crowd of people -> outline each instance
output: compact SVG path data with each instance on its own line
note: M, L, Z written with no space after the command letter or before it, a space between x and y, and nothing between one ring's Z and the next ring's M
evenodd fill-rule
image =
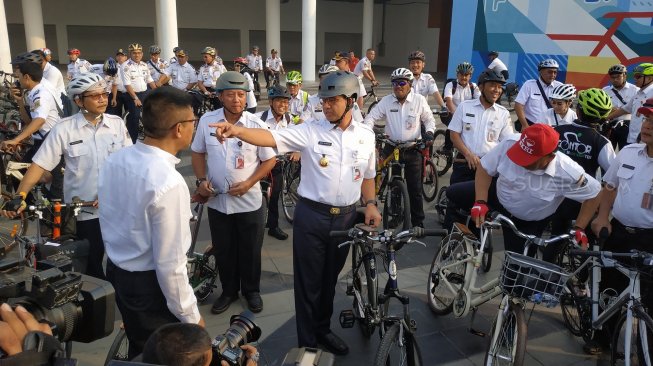
M488 65L473 83L474 66L462 61L456 68L456 78L446 83L442 96L433 77L425 72L426 56L421 50L409 53L406 64L391 73L392 93L384 97L366 116L362 112L365 84L379 85L372 67L376 54L372 48L358 61L351 51L336 52L332 60L318 69L319 90L314 96L302 89L302 75L297 71L287 71L274 48L264 63L256 45L247 56L234 59L234 71L228 71L214 46L202 49L203 64L197 71L188 62L188 52L177 46L173 60L161 60L159 46L149 46L149 61L143 61L143 46L134 42L99 66L82 59L78 49L70 49L66 88L62 74L48 62L49 49L17 55L11 63L21 86L12 89L24 126L18 137L2 142L1 149L14 149L22 140L32 137L36 142L25 159L32 163L17 189L17 196L3 205L1 214L12 218L25 209L28 193L39 183L55 184L65 164L60 198L95 201L97 205L78 217L77 236L91 243L87 274L112 282L129 342L130 359L148 348L148 338L161 327L175 322L205 325L188 279L186 253L192 240L189 225L191 200L206 203L213 252L217 261L221 290L210 311L215 314L223 313L242 295L252 313L265 309L260 290L263 231L282 241L289 237L278 225L279 186L273 186L267 223L259 181L269 175L280 182L281 167L275 157L282 153L301 163L301 180L293 230L294 296L299 347L323 347L339 356L349 353L348 345L332 331L330 322L338 276L345 264L349 248L339 248L328 232L351 228L358 219L356 207L363 206L365 224L382 227L375 191L376 163L374 126L384 120L385 134L394 141L433 140L436 124L429 98L451 115L443 118L450 137L444 148L458 151L447 193L450 207L444 228L451 227L458 209L467 209L478 226L491 208L511 217L521 231L540 236L552 221L552 234L573 230L578 243L587 246L586 230L607 227L611 233L605 247L614 251L648 250L653 236L653 63L638 65L633 72L635 85L628 83L626 67L619 64L609 68L610 86L580 90L556 80L559 64L550 58L538 64L538 77L523 84L515 101L516 122L500 101L509 72L496 51L489 52ZM422 155L416 149L403 155L410 198L411 225L427 227L434 224L425 220L421 186ZM197 189L191 194L176 167L178 152L189 149ZM522 252L524 241L504 229L505 250ZM263 70L269 108L255 113L262 94L258 77ZM197 118L198 104L210 97L214 109ZM557 250L552 247L543 257L552 262ZM614 278L610 285L618 289L625 284ZM18 316L29 325L33 323L18 312ZM139 121L144 137L139 142ZM652 298L644 295L650 309ZM285 87L279 80L285 73Z

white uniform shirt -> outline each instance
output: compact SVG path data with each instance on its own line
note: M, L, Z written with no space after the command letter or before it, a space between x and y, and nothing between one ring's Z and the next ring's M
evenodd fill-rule
M617 187L617 194L612 209L613 216L625 226L640 228L653 228L653 210L642 208L642 200L645 193L650 193L653 189L653 158L648 156L646 144L631 144L622 148L603 178L604 182L613 187Z
M151 59L146 62L147 65L151 76L154 82L157 82L161 77L161 76L169 66L169 64L164 60L160 58L159 58L157 62L153 62Z
M506 154L508 150L520 137L515 134L505 140L481 158L481 164L490 176L498 176L496 189L499 202L513 215L521 220L532 221L541 220L555 213L561 202L566 198L581 202L596 197L601 189L599 182L584 172L583 168L563 153L557 152L555 157L544 170L530 171L512 162Z
M45 123L41 127L38 132L33 134L33 138L40 139L48 133L52 127L60 121L59 110L63 108L59 95L55 96L56 91L53 90L42 83L40 83L28 92L27 99L31 118L33 120L37 118L41 118L45 119Z
M123 83L124 76L123 75L123 66L124 66L126 62L118 65L118 71L116 75L116 79L114 81L117 87L117 91L120 92L126 92L126 89Z
M257 107L257 103L256 98L254 91L254 84L251 75L247 72L242 73L242 74L248 82L249 90L246 95L246 104L248 109L251 108L255 108Z
M272 148L258 147L235 138L230 138L220 143L215 136L215 128L209 128L207 124L225 121L223 109L208 112L201 117L191 148L193 152L207 154L207 178L213 188L218 194L207 201L207 206L225 214L229 214L255 211L261 207L262 201L262 194L259 182L253 185L246 193L239 197L227 194L230 185L244 181L250 177L258 167L260 163L276 156ZM251 128L260 128L267 129L267 125L254 115L245 111L236 125ZM244 159L243 168L235 169L240 159Z
M127 271L154 271L170 312L182 322L197 323L201 318L197 305L197 301L187 275L187 260L186 253L192 243L189 222L192 216L189 189L182 175L176 171L175 166L180 160L167 152L155 147L138 142L134 145L125 148L110 155L100 170L98 188L100 206L99 215L103 238L108 258L118 267Z
M501 72L508 69L504 63L497 57L486 67L495 71L500 74L501 74Z
M64 179L64 196L66 202L70 202L73 197L77 196L84 201L92 201L98 198L98 174L108 156L126 146L132 145L132 141L129 135L123 120L119 117L108 114L103 114L102 121L98 122L96 127L89 123L81 112L63 119L54 126L33 158L33 162L51 172L59 163L62 155L66 164ZM79 221L98 218L96 208L88 207L83 209L77 217Z
M294 116L298 116L301 120L306 120L310 117L310 113L308 103L309 96L308 92L304 91L300 89L297 94L298 95L292 96L289 102L289 113Z
M424 125L427 132L434 132L435 128L435 122L433 114L428 105L426 98L411 91L408 94L403 104L399 102L394 94L390 94L382 98L380 102L375 106L365 118L364 123L371 128L374 126L375 122L382 119L386 119L385 132L391 140L398 141L407 141L421 138L421 126Z
M256 56L250 53L246 57L246 58L248 62L248 67L254 71L259 73L262 69L263 65L262 60L262 56L260 55L256 55Z
M359 79L363 79L364 77L363 71L371 71L371 61L366 57L362 57L359 61L353 71L353 72Z
M473 153L477 156L482 157L495 147L502 141L515 134L509 111L504 107L496 103L486 110L479 99L475 99L462 102L456 110L448 127L449 130L457 132L461 134L461 138L465 146Z
M273 112L270 107L267 112L266 120L263 121L263 115L265 111L260 112L255 114L257 118L258 118L264 122L270 130L278 130L286 128L289 126L294 126L290 120L290 116L287 112L278 122L275 118Z
M619 94L625 103L624 103L616 96L615 92L615 88L610 84L602 89L611 97L613 108L623 108L636 94L639 89L637 86L628 82L625 82L621 90L617 90ZM619 117L618 120L630 120L632 115L628 114Z
M422 73L419 77L414 79L412 85L412 90L418 94L422 95L428 99L428 97L436 92L439 92L438 88L434 79L430 74Z
M468 82L464 87L459 84L457 80L453 80L455 81L450 82L445 85L443 99L446 99L447 97L451 98L453 103L456 107L463 101L473 99L478 99L480 96L480 91L477 85L473 84L474 88L472 93L471 85L472 83ZM456 91L453 94L453 87L454 83L457 83Z
M319 98L318 94L309 96L308 101L308 109L310 113L310 119L318 120L326 118L323 112L322 100ZM362 123L364 120L364 118L359 107L357 103L354 103L352 107L352 119L357 122Z
M142 61L138 63L130 59L122 64L122 82L126 90L126 86L131 85L135 93L146 91L149 83L154 82L150 74L147 64Z
M533 122L547 124L550 126L555 127L559 125L563 125L570 124L578 118L576 112L570 107L564 117L560 117L560 116L556 114L553 108L551 108L545 111Z
M541 114L548 109L546 102L550 97L554 88L563 84L555 79L548 87L541 79L531 79L525 82L521 88L515 100L516 103L519 103L524 106L524 110L525 118L534 123ZM542 94L537 84L538 80L544 91L545 95Z
M71 80L77 75L91 72L92 65L88 61L84 59L79 58L74 62L70 62L67 66L67 76L68 80Z
M364 179L372 179L376 176L375 163L375 135L369 127L354 121L344 131L323 119L308 122L294 127L276 131L271 131L276 143L278 153L282 154L295 151L301 152L302 160L301 176L298 192L300 196L310 200L334 206L347 206L355 203L361 198L361 184ZM319 161L324 158L329 163L325 166L321 166Z
M227 71L225 67L221 64L214 60L211 64L203 64L199 69L198 78L198 82L201 82L205 87L214 88L218 79L221 75Z
M271 56L266 58L266 67L267 67L274 71L280 71L281 66L283 65L282 61L280 57L272 58Z
M43 70L43 78L47 79L56 91L60 94L66 95L64 80L61 71L48 62Z
M631 113L631 119L627 141L627 143L635 143L639 134L640 134L643 121L644 115L637 113L637 110L642 107L646 100L653 97L653 82L646 87L646 88L638 90L634 96L622 109L630 113Z
M169 66L164 72L168 76L171 78L171 86L172 86L181 90L186 90L189 83L197 83L197 75L195 70L192 65L187 62L183 64L176 63Z

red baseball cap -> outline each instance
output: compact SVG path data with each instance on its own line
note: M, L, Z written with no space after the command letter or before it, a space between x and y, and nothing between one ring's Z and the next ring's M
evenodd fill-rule
M559 138L559 133L547 124L537 123L523 130L519 140L507 151L507 155L514 163L523 167L529 166L541 158L555 151L558 146Z
M641 114L648 117L652 115L653 113L653 98L648 98L645 102L641 107L637 109L637 113Z

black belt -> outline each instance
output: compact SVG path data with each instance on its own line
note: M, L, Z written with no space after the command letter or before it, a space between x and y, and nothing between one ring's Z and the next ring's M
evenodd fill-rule
M653 235L653 228L639 228L627 226L624 225L616 219L614 219L612 223L615 226L622 229L628 233L629 234L640 234Z
M335 216L348 214L356 209L356 203L348 206L333 206L326 204L314 201L300 196L300 201L304 203L313 209L322 213L333 215Z

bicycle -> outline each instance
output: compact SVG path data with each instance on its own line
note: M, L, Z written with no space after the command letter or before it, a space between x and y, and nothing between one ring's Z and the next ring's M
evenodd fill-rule
M377 163L377 172L375 180L376 194L384 203L383 214L383 221L386 228L395 228L401 223L403 231L409 229L411 225L410 202L407 187L405 182L404 165L401 161L401 156L402 152L408 149L414 148L422 140L418 139L404 142L395 141L384 137L380 139L377 139L377 143L386 144L394 147L392 153L383 160L379 159Z
M414 239L429 236L446 236L446 230L436 229L429 230L417 227L397 233L387 230L377 233L376 229L363 224L359 224L347 231L331 231L330 237L346 237L350 239L338 246L352 245L352 282L347 287L347 295L353 296L353 310L345 310L339 315L342 328L351 328L357 321L364 336L369 338L378 326L381 339L375 358L374 365L386 365L398 363L402 365L422 365L420 349L414 336L417 324L410 316L409 305L410 301L409 297L401 294L398 288L397 277L396 252L406 244L413 243L425 244ZM383 260L388 279L383 293L378 294L377 256ZM393 297L402 304L403 312L399 315L393 315L389 313L390 301ZM397 350L392 349L396 346Z
M2 77L2 81L0 84L0 129L8 131L20 131L22 124L18 105L12 97L12 89L15 85L16 77L12 74L0 71L0 76Z
M292 224L294 219L294 212L297 204L300 198L297 190L301 179L300 170L301 166L299 161L291 161L288 156L285 155L279 159L283 162L282 170L283 182L282 181L283 187L281 193L282 204L284 215L288 223Z
M364 98L363 105L364 105L371 101L371 103L369 107L368 106L367 114L369 114L374 107L379 103L380 99L375 92L375 88L379 86L377 85L378 86L371 85L369 90L366 90L367 95Z
M438 187L439 183L438 178L437 169L431 158L430 148L431 144L420 146L419 150L422 156L422 191L425 202L431 202L435 199L438 192Z
M448 172L454 162L465 162L465 159L456 158L458 151L454 146L450 149L445 149L446 130L436 130L434 134L434 139L431 151L432 155L432 161L434 162L438 176L442 176Z

